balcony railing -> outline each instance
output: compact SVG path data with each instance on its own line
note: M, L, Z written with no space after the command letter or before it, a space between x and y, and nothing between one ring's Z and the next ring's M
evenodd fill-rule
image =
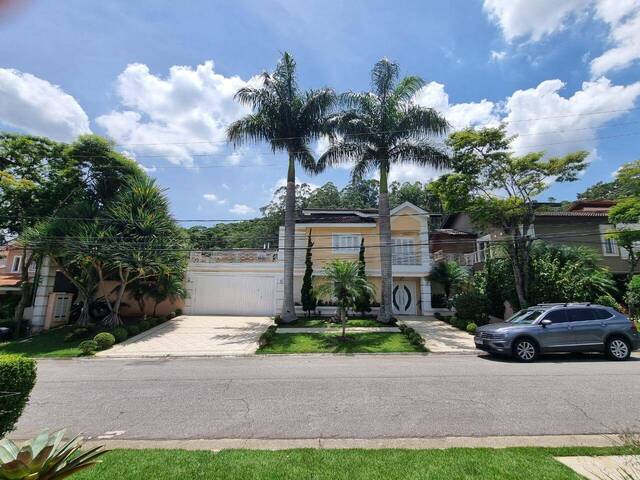
M278 257L277 250L232 250L228 251L195 251L190 253L190 263L197 264L223 264L246 263L276 263Z
M433 253L433 262L451 261L455 262L462 266L472 266L475 264L484 262L486 253L485 250L480 250L468 253L447 253L440 250Z
M392 253L392 265L421 265L421 258L419 254L402 254Z

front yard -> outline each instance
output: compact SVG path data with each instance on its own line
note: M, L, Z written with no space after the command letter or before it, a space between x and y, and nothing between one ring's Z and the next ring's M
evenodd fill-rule
M104 455L102 464L73 476L77 480L95 480L109 478L117 478L121 480L148 478L152 472L153 479L164 480L183 478L196 479L312 479L316 480L357 479L476 479L510 480L515 478L543 480L577 480L581 477L552 457L557 456L629 454L626 448L605 448L507 448L503 449L467 448L423 450L390 449L374 450L357 449L341 450L304 449L273 451L251 450L224 450L217 453L205 451L165 450L116 450Z
M0 344L0 355L5 354L18 354L30 357L58 357L62 358L79 356L82 353L78 347L79 340L75 342L66 342L64 338L76 328L72 326L53 329L24 339L8 341Z
M407 337L402 333L370 332L348 333L346 339L342 339L341 335L337 332L328 333L298 333L276 334L268 345L261 347L257 353L264 354L307 353L408 353L425 352L425 349L411 343Z

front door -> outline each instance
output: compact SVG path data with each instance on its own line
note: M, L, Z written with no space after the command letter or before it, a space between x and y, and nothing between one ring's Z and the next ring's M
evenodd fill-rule
M416 306L416 286L415 282L405 281L398 281L394 283L392 301L393 309L393 313L399 315L415 315L417 311Z

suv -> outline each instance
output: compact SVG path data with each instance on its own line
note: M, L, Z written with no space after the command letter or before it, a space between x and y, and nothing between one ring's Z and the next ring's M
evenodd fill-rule
M632 351L640 348L640 335L634 323L627 317L612 308L599 305L571 303L561 304L541 304L521 310L502 323L486 325L478 328L474 337L476 348L495 354L511 355L520 361L527 362L535 361L540 354L555 352L605 352L611 359L620 361L629 359Z

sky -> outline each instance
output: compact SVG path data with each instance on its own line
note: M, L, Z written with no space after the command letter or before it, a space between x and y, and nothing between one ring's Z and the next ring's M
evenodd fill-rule
M420 0L233 0L191 0L185 3L168 0L101 0L0 0L0 130L30 133L69 142L81 134L92 132L112 138L118 149L135 159L166 189L177 219L234 219L255 217L284 181L287 160L283 154L273 154L265 143L235 150L225 142L225 126L249 112L232 99L241 86L257 84L257 74L273 69L282 52L288 51L296 58L301 88L333 87L336 91L368 90L371 66L383 56L399 63L402 75L419 75L426 83L413 101L439 110L456 129L506 123L509 133L519 135L513 144L517 153L543 150L551 156L578 150L589 150L590 166L577 182L552 186L541 198L570 199L596 181L610 181L620 164L640 158L640 0L454 0L443 2ZM317 185L332 181L340 188L349 181L349 168L339 168L311 177L298 170L299 181ZM393 167L391 179L402 181L429 180L443 172L409 166ZM312 146L319 153L324 143Z

